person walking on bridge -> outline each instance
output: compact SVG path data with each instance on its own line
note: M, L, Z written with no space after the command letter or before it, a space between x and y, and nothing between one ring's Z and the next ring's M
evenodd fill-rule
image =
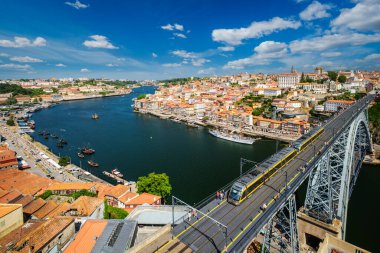
M220 197L220 192L218 190L216 193L216 199L218 200Z

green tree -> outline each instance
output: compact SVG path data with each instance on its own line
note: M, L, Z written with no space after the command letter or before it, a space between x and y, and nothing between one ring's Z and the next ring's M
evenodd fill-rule
M10 97L6 99L5 103L8 105L16 104L17 102L17 101L14 97Z
M80 198L78 197L83 196L96 197L97 195L96 193L89 191L85 189L83 189L77 192L75 192L69 195L75 199Z
M338 73L334 71L328 71L328 76L330 80L335 81L336 81L337 77L338 77Z
M339 83L345 83L347 79L346 76L342 75L339 75L337 80L338 80Z
M137 100L143 99L146 98L146 94L140 94L137 98Z
M53 195L52 191L50 190L48 190L46 191L40 195L37 196L37 198L41 198L45 200L46 199L50 197L52 195Z
M11 116L6 122L7 125L10 126L15 126L15 122L13 116Z
M107 200L104 200L104 209L103 218L106 219L124 219L128 216L128 212L121 208L114 207L110 205L108 205Z
M68 164L69 164L70 160L70 157L68 156L62 156L61 158L60 156L58 163L60 166L64 166Z
M169 181L169 176L165 173L157 174L155 172L151 173L147 176L142 176L138 178L137 185L137 192L140 193L146 192L152 194L160 196L164 199L168 198L170 196L172 189L172 187Z
M305 80L304 73L302 72L300 81L301 83L305 82Z
M260 108L256 108L252 111L252 115L255 116L261 116L264 111L264 110L261 106Z

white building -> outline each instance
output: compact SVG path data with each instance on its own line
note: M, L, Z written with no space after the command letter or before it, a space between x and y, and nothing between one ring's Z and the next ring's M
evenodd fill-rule
M282 89L296 88L296 84L300 82L301 76L299 73L295 72L293 73L284 73L279 75L278 78L278 87Z
M324 107L326 112L335 112L342 108L346 108L350 106L350 105L354 103L354 101L342 100L329 100L324 103Z

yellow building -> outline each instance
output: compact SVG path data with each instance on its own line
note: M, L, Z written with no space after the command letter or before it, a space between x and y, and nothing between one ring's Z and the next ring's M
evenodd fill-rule
M0 204L0 238L1 238L16 228L22 225L23 223L23 212L22 205L20 204Z

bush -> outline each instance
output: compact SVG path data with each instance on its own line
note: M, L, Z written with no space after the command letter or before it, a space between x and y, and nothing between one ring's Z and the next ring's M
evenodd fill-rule
M143 99L146 98L146 94L140 94L137 98L137 100Z
M60 156L58 163L60 166L64 166L68 164L69 164L70 160L70 157L68 156L62 156L61 158Z
M81 190L77 192L75 192L69 195L71 197L75 199L77 199L82 196L96 197L97 195L97 194L84 189Z
M39 198L44 199L44 200L48 198L52 195L53 195L52 191L50 190L45 191L43 194L37 196L37 198Z
M7 125L10 126L15 126L15 122L12 116L11 118L9 118L6 122Z
M128 216L128 212L123 209L115 207L108 205L107 200L104 200L104 209L103 218L106 219L124 219Z

